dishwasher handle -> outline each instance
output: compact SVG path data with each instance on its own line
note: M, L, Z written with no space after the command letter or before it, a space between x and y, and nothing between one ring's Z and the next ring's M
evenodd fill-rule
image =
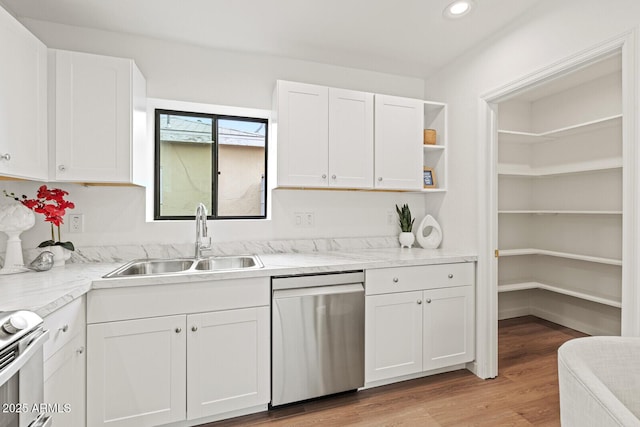
M313 287L294 289L273 290L273 299L291 298L312 296L325 295L333 295L340 294L357 293L359 292L364 293L364 287L362 283L357 283L353 284Z

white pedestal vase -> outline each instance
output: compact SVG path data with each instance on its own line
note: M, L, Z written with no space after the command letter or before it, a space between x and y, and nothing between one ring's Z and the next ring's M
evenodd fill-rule
M410 248L413 244L415 240L415 237L412 232L401 232L399 235L399 241L401 248L406 247L406 248Z
M0 270L0 274L10 274L28 271L24 265L20 235L24 231L33 227L35 223L35 215L31 210L19 203L15 203L0 207L0 231L4 232L8 236L4 266Z

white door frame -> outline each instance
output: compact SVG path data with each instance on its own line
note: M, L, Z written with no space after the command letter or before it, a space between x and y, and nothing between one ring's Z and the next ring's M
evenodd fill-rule
M587 50L574 55L484 94L479 98L479 168L479 244L477 286L477 352L476 363L471 368L480 378L491 378L497 376L498 370L497 324L498 320L497 275L497 259L493 252L498 248L497 177L497 133L498 103L513 97L522 92L584 67L597 60L617 52L622 52L623 172L623 205L622 332L623 336L640 336L640 292L637 287L640 270L640 262L636 262L640 237L640 224L638 216L640 199L635 192L639 187L637 170L640 163L636 127L640 123L636 80L638 76L636 30L632 30Z

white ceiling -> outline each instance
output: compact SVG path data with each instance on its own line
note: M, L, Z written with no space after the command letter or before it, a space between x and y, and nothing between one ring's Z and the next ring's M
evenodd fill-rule
M541 0L476 0L476 8L464 18L454 21L443 18L442 11L450 0L151 0L0 0L18 16L65 24L133 34L215 48L270 54L312 61L424 78L476 44L512 22Z

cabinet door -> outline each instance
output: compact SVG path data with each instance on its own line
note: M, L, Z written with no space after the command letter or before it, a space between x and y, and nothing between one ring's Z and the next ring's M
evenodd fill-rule
M365 382L371 382L416 373L422 371L422 307L421 303L422 291L366 296L365 347Z
M52 411L53 425L71 427L85 427L85 371L86 361L84 334L79 334L44 362L44 402L54 407L56 411Z
M45 45L33 35L0 6L0 55L3 59L2 74L0 81L0 157L0 175L31 179L46 180L48 176L47 133L47 51Z
M423 161L422 149L423 101L384 95L375 95L375 188L382 189L394 189L417 190L422 189Z
M278 186L294 186L325 187L328 183L328 87L290 82L279 81L277 88L277 132Z
M473 286L462 286L460 287L447 288L424 291L424 328L423 367L424 371L472 361L474 357L474 332L475 318Z
M270 399L270 338L269 307L250 308L190 315L187 318L188 337L187 346L187 382L188 386L187 419L194 419L260 405L266 405Z
M329 88L329 186L341 188L373 188L373 94L340 89Z
M55 84L56 88L55 111L55 179L62 181L111 182L127 182L131 180L132 61L127 59L108 57L68 51L55 51Z
M185 416L186 390L186 346L185 315L93 324L87 327L87 394L89 398L87 404L87 422L88 426L136 427L153 426L183 420Z

